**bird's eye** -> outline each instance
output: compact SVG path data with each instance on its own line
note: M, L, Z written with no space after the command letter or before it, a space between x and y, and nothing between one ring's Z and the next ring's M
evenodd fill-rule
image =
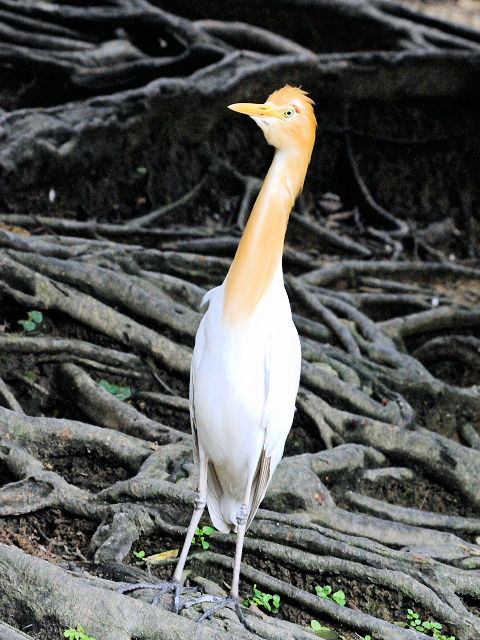
M291 118L295 113L295 111L293 108L289 107L283 113L283 117L289 119L287 118Z

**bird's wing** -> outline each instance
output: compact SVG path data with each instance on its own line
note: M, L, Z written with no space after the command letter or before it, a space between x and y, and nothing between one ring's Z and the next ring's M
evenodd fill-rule
M205 347L205 340L203 331L199 329L196 336L195 347L193 351L190 372L189 397L189 406L191 427L194 443L193 450L195 463L198 464L198 438L195 417L195 401L194 397L195 393L195 370L197 362L199 361ZM219 291L220 287L216 287L206 292L201 301L200 306L200 311L209 303L211 299Z
M271 475L270 471L271 465L271 457L267 456L264 448L261 454L253 484L253 496L248 518L247 523L247 530L255 516L260 504L264 497L270 481Z
M252 487L252 501L247 524L247 528L251 523L265 494L274 471L283 454L284 444L291 427L299 381L301 359L299 338L294 325L290 322L276 331L271 337L265 355L265 382L266 396L263 420L264 434L264 443Z
M191 427L193 439L193 455L196 466L198 467L199 461L199 443L195 412L195 372L205 348L204 318L197 332L194 350L193 352L190 373L189 403ZM228 533L230 529L224 522L220 507L220 498L223 492L217 473L213 464L209 461L208 465L207 484L207 498L209 513L216 529L222 532ZM200 310L216 296L220 294L220 287L215 287L204 295L200 305Z
M222 489L214 466L209 461L208 466L207 482L208 490L208 507L210 515L216 529L227 534L230 529L224 522L220 507L220 498L222 494ZM193 455L195 463L198 469L199 459L199 446L197 430L195 419L195 406L194 402L195 386L194 380L195 374L195 352L190 373L190 386L189 399L190 417L193 440Z
M194 392L194 368L195 370L194 361L194 355L192 361L190 372L189 399L189 407L191 428L193 439L193 452L194 460L195 464L198 464L199 455L198 454L198 438L196 425L195 420Z

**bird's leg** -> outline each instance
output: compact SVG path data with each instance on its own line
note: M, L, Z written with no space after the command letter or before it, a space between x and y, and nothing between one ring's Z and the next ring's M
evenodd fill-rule
M245 502L239 512L237 518L237 538L235 552L233 574L230 594L238 600L239 594L239 585L241 561L246 530L246 526L249 512L249 508Z
M241 508L238 513L237 518L237 537L235 553L233 575L230 593L227 597L221 597L205 595L201 597L184 603L181 608L185 608L201 602L212 602L216 603L213 607L208 610L198 618L197 623L202 621L223 608L229 606L234 610L240 622L244 625L246 629L252 633L256 633L247 621L241 609L239 601L239 584L241 561L248 517L249 513L249 499L250 491L248 490Z
M182 583L182 576L188 553L190 549L194 535L206 505L207 481L208 460L205 453L199 444L199 472L198 495L194 503L194 509L191 519L184 541L183 547L174 573L172 581L180 586ZM177 614L180 608L179 598L180 594L177 588L175 591L174 609Z
M129 585L120 589L121 594L131 591L142 588L154 589L159 591L152 603L156 605L164 594L168 591L174 592L174 610L177 614L181 608L179 600L181 594L193 591L197 591L197 587L183 587L182 580L182 575L190 547L196 530L206 505L207 479L207 472L208 460L205 453L199 445L199 473L198 494L194 504L194 509L186 535L180 556L173 576L171 581L151 584L147 583L140 583Z

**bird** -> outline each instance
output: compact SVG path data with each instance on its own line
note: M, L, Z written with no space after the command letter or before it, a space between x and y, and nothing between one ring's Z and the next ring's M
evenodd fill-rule
M300 341L294 323L283 279L282 256L288 220L296 198L302 189L313 150L317 126L312 99L300 88L287 85L270 94L265 103L238 103L229 105L229 110L250 116L263 132L267 141L275 149L272 163L257 197L225 280L206 294L201 304L207 307L197 331L191 365L189 402L195 461L198 468L198 493L182 550L172 580L176 593L175 610L203 601L212 601L215 605L200 617L199 622L226 605L233 608L242 623L252 632L239 605L240 568L245 534L257 511L284 451L285 442L292 425L299 382L301 361ZM237 532L231 592L226 598L205 595L178 606L182 575L191 543L206 505L215 529L221 532Z

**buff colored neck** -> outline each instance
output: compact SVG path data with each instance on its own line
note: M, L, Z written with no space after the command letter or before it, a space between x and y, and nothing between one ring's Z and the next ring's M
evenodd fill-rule
M284 242L288 219L296 197L302 188L311 155L302 149L276 150L273 161L257 198L226 279L223 319L226 324L233 326L248 320L252 315L261 299L271 286L277 271L281 266Z

